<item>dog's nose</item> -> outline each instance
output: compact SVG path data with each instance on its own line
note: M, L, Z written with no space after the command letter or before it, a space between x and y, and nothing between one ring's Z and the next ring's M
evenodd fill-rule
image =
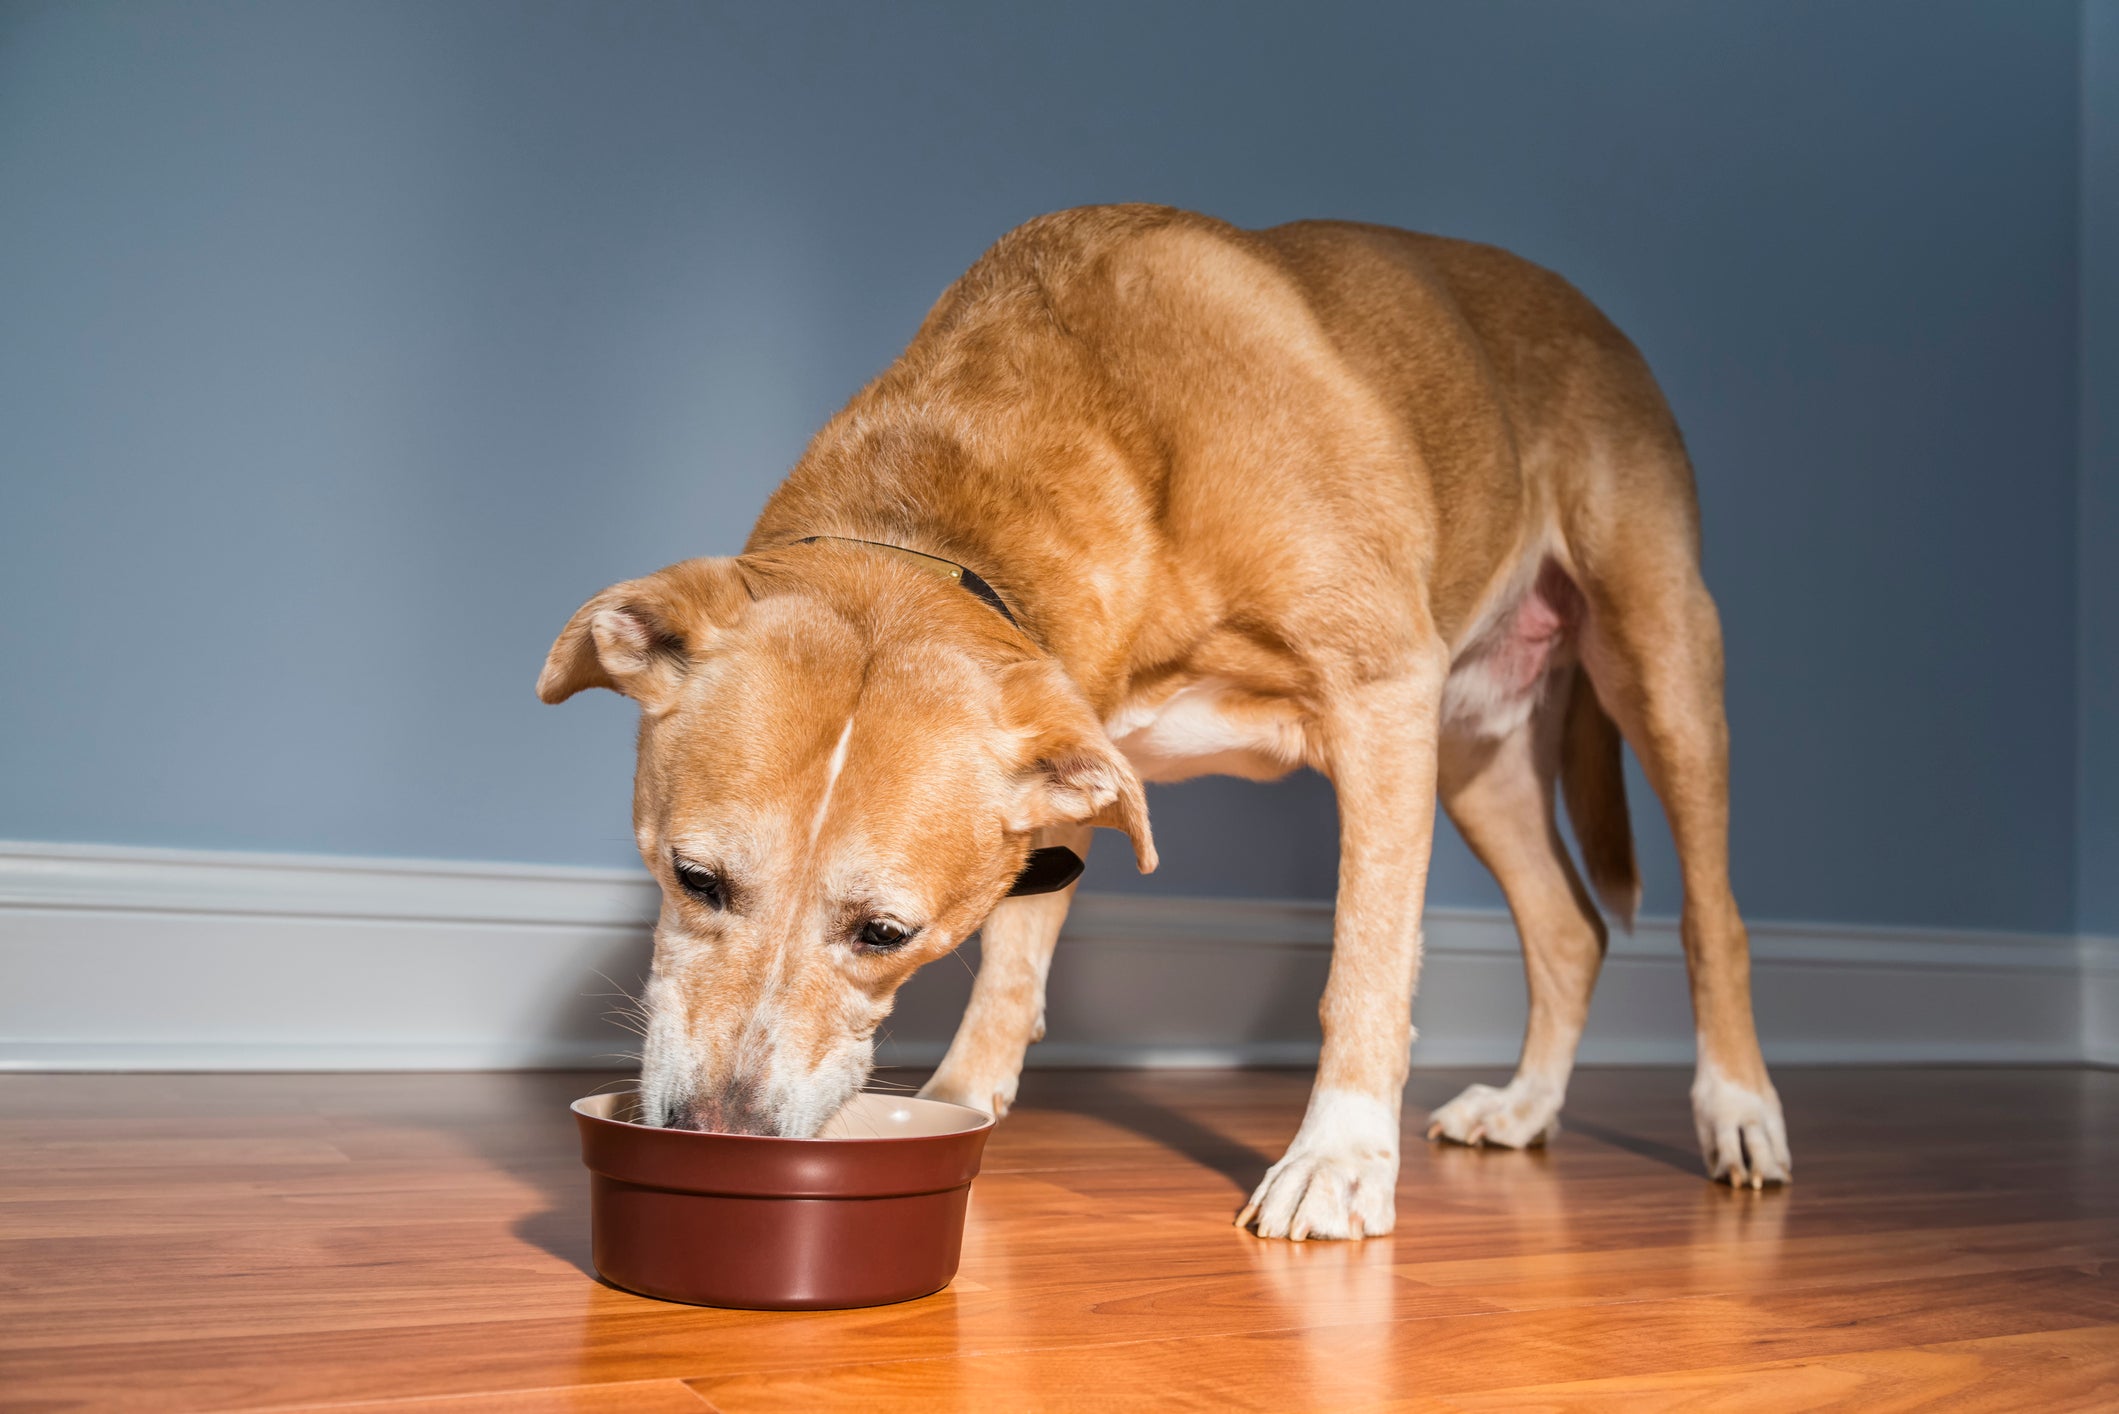
M671 1127L717 1133L772 1136L776 1130L759 1088L754 1083L738 1082L681 1103L672 1116Z

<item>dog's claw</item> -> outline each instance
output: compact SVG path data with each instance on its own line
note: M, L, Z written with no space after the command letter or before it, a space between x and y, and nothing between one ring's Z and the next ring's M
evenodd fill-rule
M1530 1147L1542 1143L1557 1131L1562 1092L1519 1079L1504 1089L1475 1084L1433 1113L1427 1136L1470 1146L1492 1145L1511 1148Z
M1261 1237L1302 1241L1388 1235L1394 1225L1395 1184L1397 1175L1396 1118L1385 1106L1364 1096L1328 1093L1324 1105L1316 1102L1285 1156L1268 1171L1237 1221Z
M1748 1188L1756 1191L1790 1182L1792 1167L1778 1099L1769 1088L1762 1090L1732 1084L1710 1071L1695 1085L1693 1099L1699 1136L1709 1176L1735 1189Z

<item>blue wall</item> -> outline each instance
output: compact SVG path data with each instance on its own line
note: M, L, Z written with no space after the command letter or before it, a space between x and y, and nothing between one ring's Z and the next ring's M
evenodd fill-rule
M76 3L0 8L0 837L595 863L628 861L629 705L607 696L544 709L529 688L556 626L594 588L682 556L729 551L821 418L897 351L936 292L1004 228L1039 211L1096 200L1161 199L1256 224L1313 215L1357 216L1498 242L1567 273L1635 336L1663 378L1699 462L1710 565L1729 636L1739 895L1756 916L2058 930L2072 926L2076 888L2076 283L2079 12L2073 3L1659 3L871 5ZM1328 896L1334 876L1330 792L1312 778L1269 789L1215 781L1156 793L1164 891ZM1640 797L1651 910L1674 908L1674 868L1646 793ZM1494 902L1482 872L1450 841L1436 865L1439 902ZM1092 886L1136 887L1110 851Z
M2119 0L2091 0L2084 9L2081 201L2081 414L2079 558L2080 592L2080 746L2078 862L2078 928L2089 933L2119 936Z

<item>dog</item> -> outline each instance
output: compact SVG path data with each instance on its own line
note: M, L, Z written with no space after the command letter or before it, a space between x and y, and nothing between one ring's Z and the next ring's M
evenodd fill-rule
M1504 889L1526 953L1531 1012L1519 1067L1506 1087L1474 1086L1432 1114L1430 1138L1517 1148L1553 1134L1608 934L1598 906L1628 925L1640 898L1620 756L1630 742L1667 812L1683 871L1682 931L1700 1046L1691 1103L1709 1175L1753 1188L1791 1176L1784 1122L1754 1031L1746 934L1727 877L1727 744L1720 621L1701 576L1695 485L1678 429L1642 356L1562 278L1496 248L1371 225L1315 220L1252 231L1168 207L1124 205L1060 211L1011 230L939 298L903 355L825 425L766 505L740 556L691 560L596 593L560 631L537 685L547 703L602 686L640 704L634 831L661 893L639 1090L645 1123L741 1133L813 1135L867 1079L876 1032L906 977L981 932L983 961L960 1030L922 1094L1005 1115L1029 1045L1042 1036L1046 973L1093 827L1123 832L1143 872L1157 862L1142 785L1216 773L1268 780L1307 765L1335 784L1342 857L1316 1082L1298 1132L1236 1219L1263 1238L1354 1238L1391 1232L1433 816L1438 801ZM1584 884L1555 824L1556 784L1581 847Z

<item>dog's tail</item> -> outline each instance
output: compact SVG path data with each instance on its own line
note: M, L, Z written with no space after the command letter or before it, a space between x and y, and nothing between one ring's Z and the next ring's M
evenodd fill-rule
M1576 665L1570 686L1561 755L1561 782L1567 810L1592 887L1608 913L1630 932L1642 894L1634 850L1622 765L1620 733L1598 699L1587 671Z

